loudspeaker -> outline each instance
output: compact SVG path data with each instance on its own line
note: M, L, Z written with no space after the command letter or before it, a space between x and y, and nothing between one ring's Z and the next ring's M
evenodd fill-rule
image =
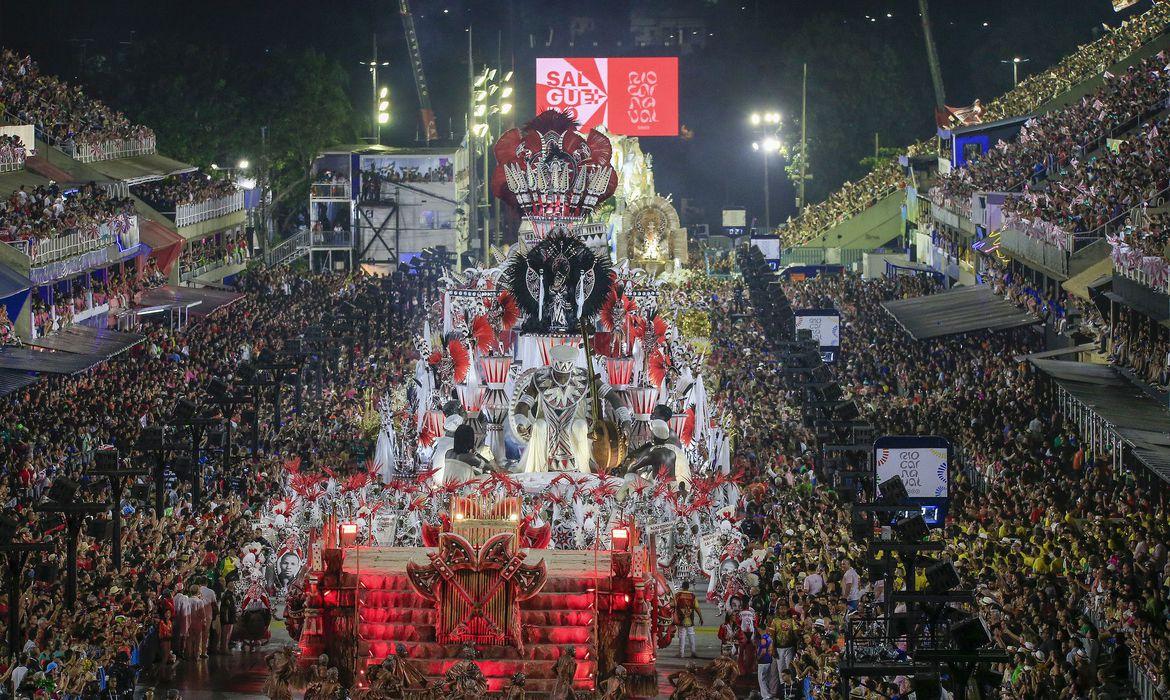
M938 673L920 673L913 676L911 684L913 691L917 700L940 700L942 695L942 691L940 679Z
M143 428L140 432L137 444L137 449L144 451L161 450L163 446L164 438L163 428L160 426L148 426Z
M895 534L901 542L908 543L919 542L927 537L929 530L920 512L918 512L897 521L893 527Z
M957 588L961 582L959 575L952 562L942 561L931 565L926 568L925 573L928 585L928 590L932 593L941 594Z
M79 488L79 483L65 477L57 477L53 482L48 493L48 498L60 504L67 504L72 502Z
M984 621L979 617L973 616L951 626L950 633L955 644L961 651L974 651L990 643L992 638Z
M103 449L95 451L94 456L94 464L97 469L102 470L114 470L118 469L119 454L116 449Z
M95 518L88 521L87 528L87 534L90 538L101 540L106 538L109 531L109 521L103 518Z
M878 491L884 503L897 504L905 502L908 498L908 493L903 481L898 474L878 484Z

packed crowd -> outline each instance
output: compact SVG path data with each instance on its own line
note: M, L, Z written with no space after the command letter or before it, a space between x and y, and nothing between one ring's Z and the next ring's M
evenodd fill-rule
M96 237L100 225L105 224L116 218L135 215L135 207L130 199L114 196L95 183L89 183L72 190L66 190L51 180L49 184L30 188L24 185L0 202L0 239L8 242L26 240L35 243L71 233L79 233Z
M68 84L53 76L42 74L36 62L29 56L22 56L11 50L5 48L0 54L0 108L18 123L30 123L35 125L39 134L51 143L58 146L99 144L116 140L154 141L154 132L145 126L133 124L121 113L86 95L79 86Z
M160 180L132 186L132 192L159 210L174 212L177 205L196 204L233 195L239 190L231 180L214 178L200 172L173 176Z
M1123 74L1107 78L1100 89L1069 107L1030 119L1021 130L1017 139L1010 143L1001 141L976 161L941 178L937 194L945 198L965 199L978 190L1017 191L1030 182L1033 186L1043 177L1070 166L1074 169L1095 149L1104 146L1104 138L1127 126L1134 126L1134 120L1161 110L1170 96L1170 73L1164 69L1167 63L1165 51L1132 66Z
M221 232L206 238L188 242L183 248L179 262L181 275L215 264L221 266L235 264L244 264L248 258L248 237L241 229Z
M1145 207L1155 203L1170 185L1168 170L1170 166L1170 118L1144 124L1131 137L1085 161L1070 163L1071 169L1058 181L1054 181L1042 192L1028 192L1005 201L1003 208L1007 219L1018 219L1022 231L1030 232L1042 223L1043 230L1071 234L1094 232L1109 224L1118 224L1132 209Z
M882 301L934 292L933 283L911 277L866 281L855 277L821 276L784 285L794 308L835 306L843 312L842 351L835 377L879 434L939 434L951 437L964 457L964 468L952 478L946 554L976 593L996 643L1011 654L1010 663L999 665L996 685L1006 698L1121 698L1118 682L1130 655L1142 660L1157 684L1166 685L1168 600L1167 509L1163 492L1152 490L1134 472L1113 470L1111 454L1093 451L1067 417L1047 401L1035 369L1012 358L1037 348L1040 339L1029 330L913 343L879 305ZM784 681L820 694L839 683L836 671L846 610L883 601L885 583L860 565L862 549L851 536L849 514L832 487L831 472L817 466L814 437L801 424L799 397L760 361L766 332L749 320L732 320L737 305L731 285L710 282L716 319L716 348L710 363L720 376L718 400L730 402L739 421L736 461L750 477L741 527L753 550L765 550L742 614L726 621L720 636L735 641L742 672L772 662L761 695L780 698ZM874 678L852 689L858 698L904 698L909 691L907 678Z
M4 400L0 452L4 455L0 499L23 524L17 539L45 537L56 549L31 563L23 601L25 641L19 657L5 660L0 675L7 693L18 687L20 696L127 697L137 678L165 680L177 662L196 664L209 653L227 651L241 601L233 593L242 545L253 537L254 511L279 487L283 461L294 454L307 464L340 463L338 437L357 430L367 392L384 392L391 383L403 381L412 350L408 335L429 295L433 280L301 275L288 270L258 270L243 279L244 299L177 332L164 327L144 327L145 343L79 377L47 379ZM79 603L72 614L62 604L64 541L56 517L30 509L62 476L81 482L84 500L107 501L106 481L84 476L96 450L110 444L129 454L142 427L167 423L179 398L198 399L211 377L230 379L241 360L280 351L285 338L337 320L342 313L361 340L334 360L316 362L306 370L312 383L320 372L321 395L311 395L278 427L267 410L260 420L260 450L253 459L240 455L231 475L209 462L203 470L204 502L198 511L191 506L189 474L172 474L167 480L163 518L151 513L149 480L136 479L118 506L125 515L122 570L112 567L108 544L87 526L80 536ZM245 420L237 413L225 417L239 427Z
M1120 26L1110 30L1097 40L1082 46L1067 56L1056 66L1044 72L1026 77L1010 91L988 103L984 120L991 121L1029 113L1046 102L1059 96L1077 84L1098 74L1112 65L1123 60L1144 44L1162 33L1170 22L1170 4L1164 0L1156 0L1149 10L1126 20Z
M0 168L7 166L14 166L18 167L24 164L26 156L26 146L18 135L10 135L0 134Z
M47 299L48 294L43 287L32 295L31 307L34 336L41 337L65 328L81 320L81 313L96 310L114 317L121 311L134 306L144 291L160 286L165 283L166 278L157 267L157 261L152 257L148 261L141 274L122 274L115 268L107 269L105 279L96 276L83 275L68 281L58 282L53 289L51 300Z
M992 121L1027 114L1081 82L1101 73L1162 32L1170 22L1170 1L1156 0L1148 11L1127 20L1098 40L1083 46L1049 70L1026 78L1011 90L984 106L983 121ZM882 164L856 182L849 182L822 202L807 206L798 217L789 221L780 231L785 246L802 245L826 229L852 216L901 186L905 176L895 160ZM918 143L909 148L910 155L931 150L927 143Z

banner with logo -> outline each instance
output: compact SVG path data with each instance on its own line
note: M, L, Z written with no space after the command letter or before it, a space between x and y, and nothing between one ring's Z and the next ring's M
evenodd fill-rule
M938 436L884 436L874 442L875 485L879 485L896 476L900 476L908 494L908 504L920 507L928 524L934 525L942 523L949 500L949 474L953 447L948 439Z
M818 342L824 362L828 364L835 362L840 346L840 314L838 310L830 308L824 309L798 309L793 311L796 331L807 330L811 332L812 338Z
M603 125L613 134L633 136L677 136L679 132L678 121L678 57L626 57L622 58L538 58L536 69L536 112L553 109L571 112L581 125L582 132Z

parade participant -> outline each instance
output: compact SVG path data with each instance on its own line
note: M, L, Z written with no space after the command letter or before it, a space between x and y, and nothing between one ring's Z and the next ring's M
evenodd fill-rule
M690 589L690 581L684 581L679 592L675 596L675 609L679 638L679 658L688 658L687 647L689 641L690 651L689 657L696 657L696 645L694 625L694 620L696 616L703 622L702 614L698 607L696 597Z
M692 481L689 459L684 451L678 446L665 421L657 419L650 421L652 440L641 448L638 455L631 457L628 472L638 474L649 481L656 483L660 479L671 479L680 484L688 484Z
M577 346L567 344L554 347L549 353L551 365L537 370L523 382L517 381L514 420L517 434L528 443L521 458L522 470L526 472L571 471L590 473L591 448L589 439L590 377L586 371L575 366L578 355ZM618 419L624 432L628 432L632 421L632 413L605 384L598 389L599 398L605 401Z

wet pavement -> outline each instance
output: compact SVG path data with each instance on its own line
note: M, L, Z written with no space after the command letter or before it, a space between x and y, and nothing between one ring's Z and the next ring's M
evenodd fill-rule
M164 700L169 689L177 689L182 700L248 700L264 698L261 688L267 675L265 660L267 654L280 646L292 643L282 622L273 621L271 628L272 638L266 645L254 651L235 650L226 655L211 655L208 659L180 661L174 666L171 680L165 682L147 678L141 678L135 694L136 700L140 700L147 688L153 688L155 700Z
M182 700L258 700L265 697L261 689L267 674L265 656L281 645L292 643L282 623L274 621L271 629L273 638L263 647L254 651L233 650L229 655L212 655L208 659L195 661L180 661L174 668L172 679L165 683L146 678L141 679L135 694L137 700L141 700L146 689L153 688L156 700L163 700L168 689L177 689ZM669 648L659 650L658 662L659 680L659 697L665 698L671 696L672 688L668 679L671 674L683 669L692 661L703 667L718 655L720 647L716 631L721 620L716 607L701 601L700 606L705 624L696 627L697 656L693 659L680 659L677 638ZM294 691L294 698L299 698L301 693Z

